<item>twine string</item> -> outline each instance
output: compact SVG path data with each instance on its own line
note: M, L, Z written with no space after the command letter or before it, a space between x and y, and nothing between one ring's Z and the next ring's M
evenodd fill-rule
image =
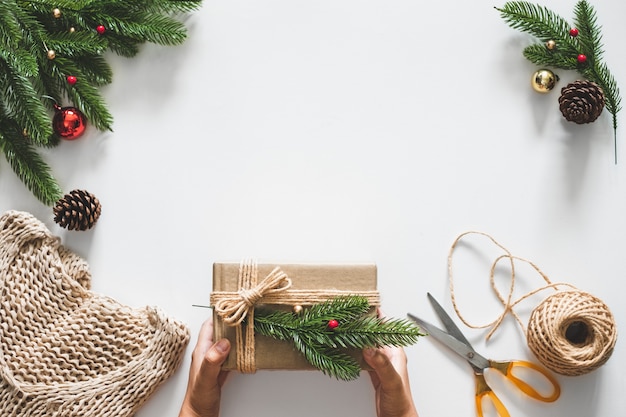
M513 316L522 329L526 329L522 320L513 308L526 299L546 289L551 288L558 289L559 286L568 286L574 288L572 285L565 283L552 283L546 274L534 263L526 259L514 255L505 247L497 241L490 235L486 233L477 231L469 231L461 234L455 239L449 251L448 258L448 267L449 285L453 307L459 318L465 325L471 328L478 329L491 328L487 334L485 339L489 340L502 323L506 316L510 314ZM466 319L458 306L454 286L453 261L453 256L459 243L467 236L472 234L485 237L505 253L500 255L492 262L489 273L489 282L492 289L503 306L503 310L499 316L491 322L480 325L473 324ZM523 262L531 266L542 278L546 284L521 296L514 300L513 295L515 290L516 276L516 265L515 261ZM510 270L510 283L507 292L505 296L498 288L495 281L496 270L499 263L508 259Z
M223 295L214 305L216 310L226 325L233 326L240 324L253 309L257 302L266 296L284 291L291 287L292 283L290 278L278 267L274 268L259 284L256 283L257 279L258 270L257 266L247 262L242 262L239 271L239 290L235 293L222 293Z
M511 314L525 332L528 346L545 367L563 375L579 375L592 371L606 362L612 353L616 340L616 328L613 317L607 306L599 299L565 282L553 283L543 271L534 263L528 260L514 255L491 236L482 232L470 231L459 235L451 246L448 257L449 283L453 307L459 318L466 326L476 329L492 327L486 336L488 341L501 324L507 314ZM504 307L502 313L492 322L481 325L475 325L467 321L460 311L455 295L452 263L455 250L462 239L471 234L482 236L487 238L504 252L493 261L489 274L490 286ZM541 276L545 284L513 300L516 278L515 261L525 262ZM551 295L532 311L527 328L514 310L515 306L532 296L546 289L553 289L558 292ZM495 280L495 272L499 263L505 260L510 263L510 285L507 293L503 294L497 287ZM581 340L572 339L568 334L571 324L582 326L585 330ZM570 288L562 291L560 287Z

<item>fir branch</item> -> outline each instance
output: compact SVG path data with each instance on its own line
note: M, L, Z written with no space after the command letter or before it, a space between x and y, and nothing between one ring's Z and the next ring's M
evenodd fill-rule
M387 346L406 346L416 343L419 337L423 335L413 323L407 320L399 319L389 319L367 316L348 322L334 330L334 341L342 347L356 348L360 349Z
M3 129L2 147L14 169L27 187L43 202L53 205L51 198L58 195L58 186L49 173L49 169L37 154L36 146L55 146L59 141L52 128L52 110L55 103L59 105L69 99L86 117L91 125L100 130L111 130L113 118L97 88L112 82L112 71L102 55L108 49L122 56L133 57L138 53L140 44L148 42L164 45L176 45L182 43L187 35L185 26L173 14L193 11L201 5L201 0L53 0L0 0L0 117ZM72 86L66 81L69 75L75 76L79 82ZM96 26L103 24L107 32L101 35L96 33ZM52 58L47 55L50 50L56 52ZM52 13L58 7L60 14Z
M519 1L515 2L508 2L501 8L495 8L500 12L503 19L513 28L530 34L538 38L543 42L550 40L566 41L566 45L574 47L573 42L569 40L569 31L570 27L567 21L557 14L545 7L524 1Z
M346 296L333 299L313 306L298 314L287 311L270 311L259 309L254 318L254 327L256 333L279 340L292 341L297 350L301 352L309 363L331 376L347 380L356 378L360 369L358 362L344 351L344 349L360 349L387 346L405 346L415 343L422 334L415 324L407 320L378 318L367 315L371 308L366 298L358 296ZM339 326L335 328L328 327L331 320L337 320Z
M30 138L35 142L39 144L46 144L53 133L46 110L38 98L38 95L28 78L18 72L19 68L12 68L9 62L0 60L0 93L2 93L2 100L7 113L3 116L14 118L17 123L25 130Z
M303 355L308 362L328 376L347 381L353 380L358 378L360 374L361 368L358 362L353 358L347 354L341 352L336 349L330 349L319 344L310 343L303 340L296 334L293 338L294 345Z
M616 149L617 114L621 109L621 99L617 83L602 59L604 53L602 42L601 28L597 22L597 17L594 9L586 0L582 0L576 3L574 11L574 26L569 25L565 19L545 7L522 1L507 2L502 8L497 8L505 22L513 28L530 34L539 39L541 43L528 46L523 51L524 56L530 61L538 65L547 66L568 70L575 70L587 79L596 83L602 88L605 97L606 109L612 116L612 122L614 133L614 141ZM547 50L544 43L550 40L556 41L556 50ZM578 30L578 36L570 36L569 30L575 26ZM578 54L586 55L586 61L582 64L577 61ZM617 152L615 148L615 158L617 163Z
M0 148L14 171L32 193L42 202L48 205L52 205L64 195L57 182L51 173L50 167L43 161L32 145L25 141L22 133L18 125L12 119L7 119L0 115Z

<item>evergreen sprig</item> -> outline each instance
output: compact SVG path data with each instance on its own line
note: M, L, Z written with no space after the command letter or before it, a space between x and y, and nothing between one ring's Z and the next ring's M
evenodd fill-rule
M406 346L415 343L422 334L417 326L408 320L380 318L368 315L371 308L366 298L359 296L342 296L313 306L298 314L286 311L259 311L255 313L254 326L257 333L280 340L292 341L297 350L302 353L308 362L329 376L344 380L351 380L357 378L361 370L359 362L349 354L349 349L361 349L388 346ZM339 325L335 328L328 327L331 320L336 320Z
M607 66L602 60L603 50L601 28L597 22L597 16L593 7L585 0L581 0L575 5L573 25L569 25L568 21L546 7L523 1L508 2L501 8L497 8L505 22L513 28L532 35L537 38L541 43L529 45L523 50L523 55L534 64L568 70L576 70L584 77L598 84L604 92L607 111L612 114L612 122L614 133L615 158L617 158L616 140L617 122L617 114L621 109L621 98L617 83ZM545 43L551 40L557 44L553 50L546 48ZM588 58L583 64L579 63L577 58L580 53ZM573 27L578 29L578 36L572 37L569 32Z
M68 101L85 115L90 125L99 130L112 130L113 117L100 93L99 88L112 82L112 72L103 55L108 50L125 57L134 57L142 44L149 42L162 45L178 45L186 39L186 27L176 18L177 14L195 10L201 5L200 0L0 0L0 147L15 172L29 190L44 204L53 205L63 194L49 167L37 152L37 147L56 146L60 141L52 129L53 105ZM69 74L79 79L75 85L70 85L66 78ZM102 36L95 31L100 24L107 30ZM50 60L47 54L51 50L55 51L55 58ZM60 10L60 15L53 14L55 9Z

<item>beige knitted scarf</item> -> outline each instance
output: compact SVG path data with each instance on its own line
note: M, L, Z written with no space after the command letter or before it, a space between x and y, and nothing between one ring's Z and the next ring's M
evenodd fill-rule
M32 417L109 416L124 417L133 415L148 398L178 367L189 338L189 331L183 324L169 318L155 308L133 309L90 291L90 273L86 262L63 246L42 223L27 212L8 211L0 219L0 416Z

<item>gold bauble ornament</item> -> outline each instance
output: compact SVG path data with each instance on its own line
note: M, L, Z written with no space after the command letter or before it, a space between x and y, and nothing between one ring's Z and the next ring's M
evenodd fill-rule
M556 42L553 40L548 40L546 43L546 48L549 50L554 50L556 46Z
M53 9L52 13L55 19L56 18L60 18L62 14L60 9L58 8L54 8L56 9Z
M300 305L297 305L293 306L293 312L297 315L298 315L303 312L303 307Z
M56 57L56 52L53 50L51 49L47 51L47 56L49 60L54 60Z
M74 27L70 27L69 30L70 33L74 33L75 32L75 28Z
M540 69L534 73L531 80L531 84L533 88L536 92L543 93L547 93L553 89L559 79L558 76L551 71L547 69Z

